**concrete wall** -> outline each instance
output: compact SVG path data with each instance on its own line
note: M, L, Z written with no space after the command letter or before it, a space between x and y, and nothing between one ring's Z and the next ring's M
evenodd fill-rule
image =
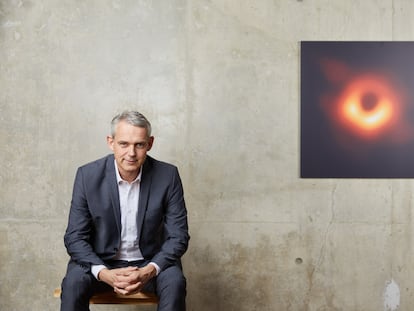
M178 165L184 182L192 237L190 249L183 259L188 281L188 311L275 310L346 311L411 310L414 303L413 212L414 183L410 180L343 180L339 179L303 180L299 178L299 40L412 40L414 29L414 3L409 0L170 0L166 1L128 0L53 1L1 0L0 5L0 161L0 310L57 310L59 303L51 294L63 277L67 260L62 238L66 225L75 170L79 165L109 153L105 141L111 116L125 108L139 109L153 122L156 140L152 156ZM95 306L92 310L136 310L128 307L113 308Z

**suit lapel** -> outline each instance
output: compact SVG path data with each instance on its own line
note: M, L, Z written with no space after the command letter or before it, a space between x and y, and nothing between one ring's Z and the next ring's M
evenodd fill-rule
M114 158L113 156L109 156L107 161L106 170L106 181L107 181L114 214L116 221L116 223L119 234L121 234L121 223L120 204L118 188L118 184L117 183L114 162Z
M144 163L143 168L141 181L140 186L140 191L138 207L137 225L138 237L142 236L141 235L142 226L147 207L148 199L149 197L152 178L151 162L148 156Z

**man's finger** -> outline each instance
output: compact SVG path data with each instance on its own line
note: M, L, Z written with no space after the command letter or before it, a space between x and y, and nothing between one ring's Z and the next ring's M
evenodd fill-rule
M138 292L141 288L142 283L140 282L137 283L129 285L128 286L124 288L127 292L131 294L134 293Z
M126 295L128 292L126 290L116 287L114 287L114 291L119 294L124 295Z

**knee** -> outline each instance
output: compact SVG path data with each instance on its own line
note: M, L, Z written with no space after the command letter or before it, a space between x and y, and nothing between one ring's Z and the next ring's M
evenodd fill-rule
M92 281L92 275L86 271L83 267L77 266L73 266L68 269L65 277L62 281L62 297L68 294L76 296L82 296L87 295L91 291Z
M182 311L186 310L185 304L186 296L186 280L180 268L176 266L168 268L160 273L157 278L157 286L156 291L159 297L159 303L158 310L171 310Z
M174 292L180 295L185 295L186 291L186 280L180 268L173 266L161 272L157 278L157 288L161 290L166 290L169 292Z
M181 295L185 295L186 291L186 281L185 277L181 274L180 276L176 276L175 278L171 278L167 284L171 290L175 291L177 294Z

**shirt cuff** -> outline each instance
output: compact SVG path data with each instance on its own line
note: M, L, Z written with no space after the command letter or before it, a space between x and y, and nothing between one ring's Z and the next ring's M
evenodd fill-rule
M91 268L91 272L95 277L97 280L101 280L98 277L99 273L101 270L106 268L106 266L104 265L92 265Z
M156 276L158 276L158 274L159 274L161 270L159 266L155 263L154 262L150 262L149 264L154 266L156 270Z

